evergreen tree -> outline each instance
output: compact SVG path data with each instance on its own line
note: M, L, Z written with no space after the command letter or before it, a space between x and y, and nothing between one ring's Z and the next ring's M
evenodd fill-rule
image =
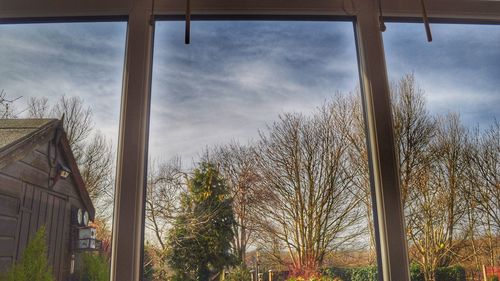
M206 281L226 267L236 264L236 258L231 252L231 242L233 238L233 228L235 221L231 205L231 201L227 185L213 164L207 163L201 163L187 183L188 189L182 199L182 210L176 220L168 238L169 247L168 260L169 264L174 271L178 280L193 280Z
M3 278L0 278L3 281L53 281L52 270L47 259L47 251L46 240L45 227L41 227L37 232L33 238L28 244L22 255L21 260L17 263L13 265Z

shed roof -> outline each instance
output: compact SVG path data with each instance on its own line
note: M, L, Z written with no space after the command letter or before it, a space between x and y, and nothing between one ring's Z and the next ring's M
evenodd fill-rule
M56 119L0 119L0 150L9 146L9 144L13 144L18 141L36 132L44 127L48 124L52 122L57 121Z

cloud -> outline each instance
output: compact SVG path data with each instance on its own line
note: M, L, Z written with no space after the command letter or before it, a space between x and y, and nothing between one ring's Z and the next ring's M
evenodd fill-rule
M244 142L258 137L258 131L286 111L309 112L339 91L344 92L351 91L358 86L358 72L352 23L334 22L303 22L193 21L192 26L192 44L183 45L184 23L173 21L157 22L156 30L153 71L150 151L153 156L169 157L181 154L188 164L207 146L223 143L236 139ZM81 96L94 110L96 127L113 139L116 145L124 56L126 23L69 23L63 24L0 25L0 87L13 96L33 97L47 96L54 101L61 94ZM500 39L499 26L443 25L432 25L434 42L427 44L422 24L391 24L384 34L387 62L390 79L396 80L406 73L413 72L426 92L430 109L435 113L445 113L450 110L459 111L467 124L484 123L499 115L499 96L500 50L496 47Z
M150 154L166 158L181 154L187 163L191 164L206 146L226 143L233 140L244 142L258 137L258 131L275 120L281 113L291 111L310 112L338 91L351 91L358 85L358 76L352 23L324 22L210 22L193 22L191 45L183 45L183 22L159 22L156 27L150 145Z
M436 114L445 114L451 111L460 113L461 117L468 126L482 125L491 123L493 119L500 117L500 91L500 81L498 77L500 70L500 50L497 46L500 42L500 27L492 25L431 24L434 42L428 43L425 38L425 32L422 24L397 23L390 23L384 35L384 43L389 76L391 80L397 80L404 74L413 72L418 82L425 91L430 111Z
M95 127L99 129L116 143L118 131L125 43L126 23L61 23L0 25L0 87L13 97L23 96L22 102L15 107L20 109L25 108L25 102L31 97L47 97L53 104L61 95L78 96L84 99L87 106L91 107L94 113Z

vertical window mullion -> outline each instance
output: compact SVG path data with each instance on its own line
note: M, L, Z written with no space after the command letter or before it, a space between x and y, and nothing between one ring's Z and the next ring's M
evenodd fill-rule
M398 165L391 110L389 86L385 61L383 43L376 10L371 3L367 2L361 9L356 22L356 32L363 103L369 147L370 173L376 204L374 208L375 219L378 236L378 255L380 270L379 280L389 281L394 280L409 280L409 267L403 210L401 202Z

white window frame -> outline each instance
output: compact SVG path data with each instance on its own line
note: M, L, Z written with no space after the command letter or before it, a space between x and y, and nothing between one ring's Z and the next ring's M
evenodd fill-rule
M0 0L0 22L45 21L59 21L81 19L92 19L127 18L128 22L118 149L112 251L111 281L141 281L144 226L144 209L147 151L148 141L154 24L151 20L153 0ZM384 280L409 281L408 260L402 210L400 199L398 163L395 151L388 82L383 43L378 21L379 13L376 0L200 0L192 0L192 15L207 16L286 16L308 17L321 16L354 17L360 77L368 139L371 178L376 202L377 226L379 231L378 252L380 278ZM427 0L428 16L434 19L481 22L500 22L500 0ZM420 18L421 8L419 0L381 0L383 4L383 15L389 17L396 17L402 20ZM155 16L183 16L185 8L185 0L155 0Z

